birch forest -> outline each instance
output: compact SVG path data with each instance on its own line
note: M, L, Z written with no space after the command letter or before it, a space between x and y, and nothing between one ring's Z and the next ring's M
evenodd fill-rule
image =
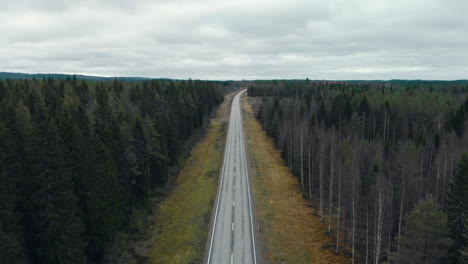
M371 82L297 81L257 81L250 84L248 93L257 103L258 117L267 133L273 138L287 165L297 177L304 197L310 200L318 215L327 226L326 232L333 242L326 246L337 254L345 254L351 257L353 263L467 263L468 215L468 120L468 84L460 82L403 81Z

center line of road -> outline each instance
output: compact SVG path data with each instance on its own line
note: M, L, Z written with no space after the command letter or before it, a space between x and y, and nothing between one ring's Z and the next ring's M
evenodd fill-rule
M242 259L246 256L251 256L250 251L252 251L252 260L246 260L244 264L257 264L255 248L255 235L253 231L252 211L250 199L250 187L247 180L247 187L236 191L236 184L237 180L236 173L238 169L241 174L239 175L241 183L245 183L244 178L249 176L246 166L246 155L244 135L239 99L245 90L236 95L232 103L230 119L228 132L226 137L227 142L225 147L222 171L220 177L220 183L218 189L216 205L208 254L207 264L228 263L233 264L234 245L236 245L236 254ZM238 230L234 230L236 215L239 211L250 216L250 219L241 218L241 222L242 226L250 224L250 228L241 228ZM231 242L231 246L230 263L228 260L228 248L221 246L218 239L222 239L226 240L230 238ZM248 203L244 200L236 207L234 198L238 195L246 196L248 199ZM224 225L231 219L231 234L224 229ZM222 210L226 205L230 198L232 202L232 206L231 210ZM228 188L232 184L234 190L231 193ZM239 140L239 150L237 147L237 140ZM244 206L248 206L246 212ZM249 223L243 220L250 220ZM239 157L239 163L236 162ZM218 227L220 223L222 228ZM218 261L216 263L211 262Z

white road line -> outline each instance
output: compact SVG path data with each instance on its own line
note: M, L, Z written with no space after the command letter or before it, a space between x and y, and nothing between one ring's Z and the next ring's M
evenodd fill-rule
M234 191L236 188L234 184L234 186Z
M251 205L250 190L250 186L248 177L247 177L247 181L248 189L247 187L249 204L250 215L251 229L252 237L252 241L254 257L254 263L256 264L256 258L255 241L253 227L252 212ZM248 176L246 154L244 153L244 160L245 164L244 168L247 176ZM243 126L241 126L241 130L242 136L244 139L244 152L245 152L245 142L244 131ZM241 124L242 122L242 113L241 115ZM246 91L245 89L244 92Z
M233 208L235 205L235 201L233 201Z
M229 135L229 131L231 128L231 122L229 122L228 128L228 132L226 136L226 141L224 157L223 161L222 170L221 181L218 190L218 199L217 199L215 215L210 245L208 258L207 261L208 264L210 263L212 249L216 224L217 217L219 206L220 199L222 190L222 186L224 177L225 164L227 155L227 151L230 141L228 135Z
M237 142L237 137L240 139L244 139L243 142L240 142L239 151L240 155L239 168L240 169L244 169L247 180L247 187L249 207L253 251L254 264L257 264L256 257L255 240L254 236L252 214L252 210L249 180L248 177L247 163L246 156L244 131L242 123L242 114L241 110L236 109L230 119L228 130L226 143L224 156L222 168L221 181L218 190L218 197L216 203L216 208L214 221L211 238L208 258L206 263L210 264L211 259L211 255L213 247L214 235L216 228L217 215L219 210L220 205L220 200L225 174L225 170L227 170L226 159L234 154L237 154L236 144ZM240 131L237 132L235 136L229 137L229 134L239 128L238 122L237 118L240 118L241 125L240 126ZM227 149L232 147L232 139L234 139L234 152L231 150L229 154L227 153ZM238 94L239 98L237 101L240 105L240 99L241 95L247 90L245 90ZM234 178L236 175L236 167L234 166L233 170ZM233 251L231 251L231 264L233 264ZM235 126L231 126L232 123L231 120L236 120L234 125ZM232 222L232 231L234 231L234 222ZM235 205L235 200L233 200L233 208ZM242 168L242 162L246 163ZM242 159L242 154L245 156ZM242 178L242 172L241 175ZM235 184L234 187L235 190Z

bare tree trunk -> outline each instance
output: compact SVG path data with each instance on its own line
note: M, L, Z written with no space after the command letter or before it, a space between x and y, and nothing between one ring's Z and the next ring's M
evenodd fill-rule
M438 203L439 192L439 188L438 184L439 186L440 170L440 163L438 157L437 159L437 166L436 183L436 195L435 193L436 200Z
M377 237L376 246L375 263L378 264L380 259L381 249L382 234L383 216L383 208L384 192L381 187L379 191L378 200L378 207L377 234L376 239Z
M304 170L303 166L304 162L303 157L303 132L302 125L301 123L300 132L300 151L301 151L300 155L301 167L300 165L301 171L301 190L303 193L304 189Z
M445 148L444 159L444 168L443 179L442 200L442 204L445 204L445 200L446 182L447 163L447 151Z
M379 208L378 204L377 191L376 192L374 195L374 216L373 235L373 254L372 263L374 263L375 257L377 253L377 246L378 222L378 208Z
M399 261L400 246L401 234L402 226L403 208L404 203L405 187L405 166L403 166L403 171L402 180L401 189L400 208L399 218L398 229L397 248L397 264Z
M323 221L323 167L324 145L322 142L322 151L320 156L319 181L319 204L321 221Z
M389 140L390 140L390 113L387 119L387 126L386 131L387 129L387 134L386 139Z
M373 114L373 127L372 136L372 140L376 139L375 138L376 123L375 117Z
M339 169L339 174L338 185L339 183L338 190L338 210L337 223L336 242L336 253L339 253L339 246L340 228L341 209L341 181L342 167L340 164Z
M392 227L392 223L393 215L392 217L393 201L393 189L391 190L390 201L390 209L389 218L388 235L388 240L387 257L387 263L390 263L391 242Z
M289 168L293 169L292 168L292 157L294 152L292 148L292 124L290 124L289 129L289 153L288 157L289 163Z
M387 118L387 114L385 110L384 112L384 120L383 135L383 141L384 145L386 141L386 128Z
M355 182L356 180L353 176L352 185L352 264L356 263L355 262L355 239L356 221L356 202L357 204L356 197L356 186ZM359 176L359 168L357 172Z
M368 264L369 248L369 209L367 205L367 209L366 232L366 254L365 263Z
M362 132L361 139L364 139L365 137L365 123L366 117L365 112L363 112L362 117L362 122L363 120L362 125Z
M308 158L309 164L308 168L309 168L308 172L309 184L309 198L311 198L312 191L313 185L312 176L311 178L312 171L311 150L311 143L309 143L308 154Z
M421 154L420 170L420 182L423 182L423 173L424 157L424 147L422 147ZM420 191L419 189L418 191Z
M330 149L330 164L331 162L330 171L329 190L329 220L328 231L330 234L331 230L332 217L333 205L333 176L334 172L333 157L333 150L332 152L333 146L331 146Z

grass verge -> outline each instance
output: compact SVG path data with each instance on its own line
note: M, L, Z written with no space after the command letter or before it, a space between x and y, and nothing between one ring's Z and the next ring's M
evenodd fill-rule
M223 105L219 108L215 118L211 120L205 136L194 147L182 170L177 177L175 189L160 203L152 222L156 224L151 232L151 238L148 248L149 263L201 263L206 243L212 209L217 187L219 171L222 163L226 134L228 113L232 96L227 96Z
M326 226L315 213L306 200L302 198L297 179L285 165L273 141L262 129L260 124L255 118L246 96L242 97L242 106L244 113L244 118L250 170L256 214L259 228L258 232L260 237L261 248L263 252L264 262L269 263L318 263L322 264L335 263L350 263L350 259L343 256L338 256L323 247L331 243L330 238L325 234Z
M160 205L154 220L157 226L153 232L153 237L149 252L151 263L200 263L202 259L206 242L211 212L216 191L219 170L222 162L225 130L223 123L214 121L210 125L206 136L194 148L185 166L177 177L176 186L173 191Z

